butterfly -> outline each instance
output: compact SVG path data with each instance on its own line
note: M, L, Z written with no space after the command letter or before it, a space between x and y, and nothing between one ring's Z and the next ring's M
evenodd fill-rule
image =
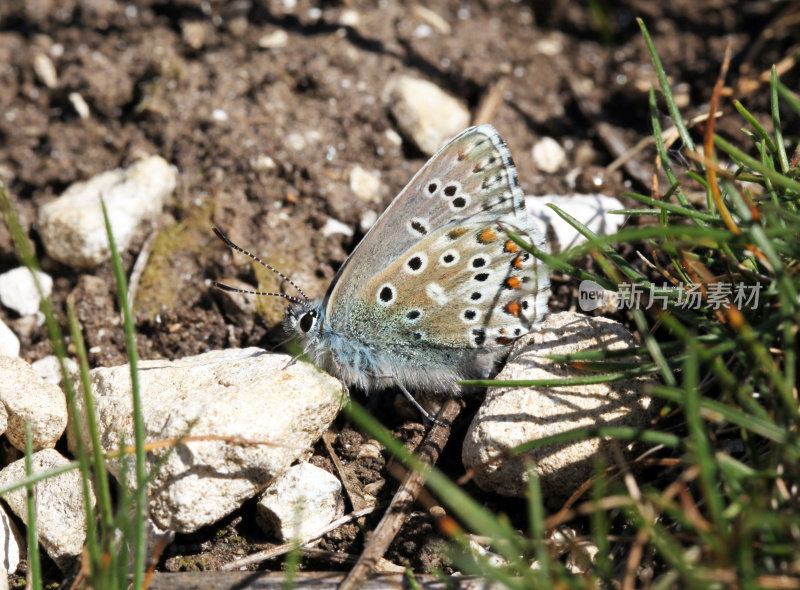
M286 332L300 342L307 356L322 369L367 392L397 386L426 417L431 418L408 391L458 396L460 380L488 376L513 341L540 325L547 311L549 276L547 267L508 236L510 231L542 251L546 241L525 212L525 202L511 154L493 126L486 124L466 129L443 146L396 197L342 265L323 298L312 302L292 280L229 240L217 227L213 230L225 243L268 267L297 289L301 298L279 293L256 293L283 297L291 302L283 323ZM216 286L233 292L243 291L220 284Z

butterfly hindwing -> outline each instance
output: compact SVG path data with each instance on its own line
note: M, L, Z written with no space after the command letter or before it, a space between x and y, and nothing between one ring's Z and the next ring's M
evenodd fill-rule
M548 290L548 273L539 261L514 243L492 218L477 216L467 221L448 224L434 231L409 249L393 263L366 282L357 294L360 312L349 316L350 328L358 334L368 333L377 347L391 344L383 339L435 348L470 349L503 347L541 322L546 309ZM505 228L532 242L540 241L522 229L504 224ZM375 330L373 326L383 326L386 330Z

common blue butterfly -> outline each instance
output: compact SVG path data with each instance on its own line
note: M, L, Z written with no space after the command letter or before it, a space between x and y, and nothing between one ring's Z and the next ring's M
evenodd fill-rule
M509 239L506 229L542 250L545 240L526 215L524 198L510 153L494 128L485 124L467 129L449 141L427 162L386 209L339 270L322 300L312 301L293 283L303 298L271 293L291 301L284 320L284 329L301 343L306 354L321 368L368 392L396 386L427 416L408 391L459 395L458 380L486 376L515 339L537 327L546 315L550 280L546 266ZM273 268L237 246L214 227L215 233L228 245ZM219 284L222 289L241 291Z

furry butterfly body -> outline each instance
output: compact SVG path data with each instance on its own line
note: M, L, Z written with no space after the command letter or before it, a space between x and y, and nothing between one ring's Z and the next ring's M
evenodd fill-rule
M451 395L459 394L458 380L485 376L512 341L538 326L546 314L549 283L547 267L508 238L506 229L542 250L545 240L529 220L510 153L493 127L482 125L468 129L452 139L430 159L388 207L340 269L322 300L293 299L283 324L287 332L297 338L308 356L321 368L367 391L391 387Z

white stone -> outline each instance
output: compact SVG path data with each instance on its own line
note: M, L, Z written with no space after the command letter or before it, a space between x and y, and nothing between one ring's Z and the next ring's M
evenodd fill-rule
M393 145L398 147L402 145L402 137L393 129L390 128L385 131L385 136L388 141Z
M258 46L265 49L273 49L288 46L289 36L284 30L280 29L264 35L258 40Z
M653 410L650 398L643 394L644 387L654 382L647 377L616 382L546 388L522 387L491 388L468 430L462 451L462 458L466 469L476 468L474 479L478 486L505 496L524 497L527 490L527 459L534 459L544 497L564 498L593 474L595 454L606 452L610 441L594 439L536 449L524 456L504 457L503 451L520 444L580 427L593 426L621 426L646 427ZM561 379L582 376L567 364L553 362L546 356L572 354L586 350L619 350L637 346L636 340L621 324L605 318L589 317L571 311L548 316L541 328L520 339L514 346L505 367L496 378L502 380L530 380Z
M35 485L36 513L36 529L39 541L48 554L62 570L69 569L77 556L81 554L86 538L86 516L81 478L78 470L73 469L56 476L43 479ZM43 473L69 465L69 461L53 449L45 449L32 455L33 473ZM28 518L26 492L25 488L20 488L2 495L11 509L27 525ZM25 458L21 458L7 466L0 473L0 487L11 485L25 478ZM93 507L95 503L94 493L90 490L91 496L90 501Z
M58 357L54 355L50 355L33 362L31 366L36 373L44 379L59 386L61 382L61 367ZM73 381L77 383L78 371L78 364L74 359L67 357L65 362L68 373L73 377Z
M91 114L90 108L81 94L77 92L72 92L68 94L68 99L81 119L88 119Z
M0 436L6 432L8 424L8 411L3 403L0 403Z
M413 36L417 38L422 39L432 36L434 32L432 27L426 23L422 23L415 28L413 32Z
M271 172L277 169L277 166L274 160L269 156L265 154L260 154L255 158L253 159L252 164L254 170Z
M368 209L362 213L359 222L359 227L362 232L366 233L374 224L377 221L378 215L374 210Z
M39 311L40 297L32 274L27 267L21 266L0 274L0 301L5 307L13 310L22 316L35 314ZM44 297L51 295L53 282L51 277L44 272L36 271L36 276L42 289Z
M40 82L49 89L55 89L58 85L58 78L55 66L49 56L43 53L37 53L33 59L33 67L36 75Z
M287 135L285 141L288 147L295 151L301 151L306 148L307 143L305 137L300 133L294 132Z
M181 29L181 36L183 41L190 47L195 50L201 49L206 43L209 30L209 24L205 21L182 21L180 25Z
M0 505L0 562L1 562L6 574L10 575L16 571L20 561L25 555L25 540L18 528L9 517L4 508ZM5 577L0 575L0 585ZM5 588L9 588L6 584Z
M460 102L431 82L406 76L397 76L390 80L385 90L385 98L402 134L413 141L416 146L427 155L433 155L448 140L470 125L470 113Z
M226 111L222 109L213 109L211 116L212 120L219 122L225 122L229 120L229 117Z
M383 185L379 175L373 172L370 172L357 165L351 170L349 177L349 182L350 188L357 197L363 201L376 203L380 201L383 190Z
M67 412L65 396L59 387L41 378L27 362L17 357L0 356L0 398L8 413L8 422L6 436L15 448L25 451L25 422L30 421L34 450L53 447L64 432L67 422Z
M341 11L339 18L339 24L346 26L353 27L357 26L360 22L360 15L355 9L346 8Z
M192 422L191 436L227 437L223 440L195 440L181 445L161 466L150 485L150 516L159 528L189 533L216 521L238 508L242 502L257 494L314 444L338 413L344 401L341 384L332 377L303 362L292 362L289 356L269 353L257 348L214 351L173 361L159 360L139 362L139 376L147 441L164 441L184 435ZM102 446L106 452L117 449L121 435L129 444L133 439L129 366L124 366L93 369L91 376ZM165 448L147 453L148 470L167 452ZM120 463L112 462L109 468L119 475ZM129 472L128 480L132 486L136 476ZM79 416L85 410L79 397ZM74 449L71 428L67 438ZM86 426L81 424L83 436L87 438Z
M321 229L322 235L326 237L333 235L341 234L350 237L353 235L353 230L347 225L333 218L328 218L325 224Z
M0 356L19 356L20 348L20 344L19 340L12 330L0 319Z
M615 234L626 220L626 216L609 213L612 211L624 209L624 205L615 198L600 194L573 194L569 195L556 195L526 196L526 208L529 218L547 238L548 253L554 254L561 252L587 241L581 234L547 205L553 204L576 219L598 235L606 236Z
M60 197L41 208L38 219L41 237L48 254L54 259L76 268L91 268L109 260L108 242L100 202L101 196L105 202L115 240L119 249L124 250L142 224L160 214L177 183L177 170L160 156L152 156L138 161L128 168L104 172L87 181L73 184Z
M566 158L566 152L556 140L550 137L543 137L532 147L532 154L534 162L538 169L545 173L552 174L558 171L563 164Z
M303 539L322 529L343 514L344 506L341 494L342 486L338 479L326 471L308 463L301 463L288 469L265 489L258 501L257 508L258 521L264 532L276 534L281 540Z

